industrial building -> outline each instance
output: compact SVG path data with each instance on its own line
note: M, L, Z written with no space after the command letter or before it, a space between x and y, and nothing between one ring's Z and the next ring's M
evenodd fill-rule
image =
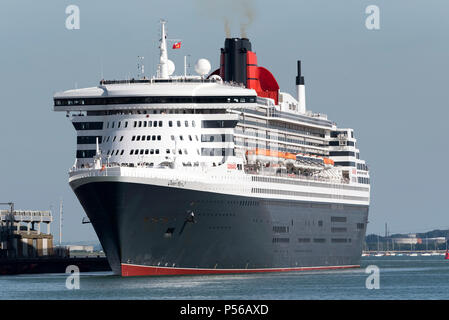
M0 257L5 258L37 257L50 256L54 255L53 241L53 237L50 232L50 225L53 220L51 212L49 211L14 210L11 204L11 210L0 210Z

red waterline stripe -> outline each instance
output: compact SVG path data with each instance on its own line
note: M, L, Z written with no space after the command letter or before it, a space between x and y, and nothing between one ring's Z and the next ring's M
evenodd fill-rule
M147 266L127 264L121 264L121 276L148 276L171 275L194 275L217 274L225 274L248 273L273 272L303 271L320 270L332 270L336 269L359 268L361 265L335 266L307 267L283 268L245 269L206 269L184 268L165 267Z

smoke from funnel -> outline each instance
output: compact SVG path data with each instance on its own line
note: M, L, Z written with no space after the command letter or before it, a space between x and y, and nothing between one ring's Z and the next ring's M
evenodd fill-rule
M240 26L240 36L247 39L247 31L249 26L253 23L255 16L255 12L253 0L196 0L197 6L201 13L215 20L219 19L223 21L225 33L227 38L231 38L231 26Z
M242 1L240 2L243 8L243 12L244 16L247 20L245 24L245 22L241 22L240 27L241 37L243 38L247 38L247 31L246 33L247 27L251 25L254 19L254 11L252 8L252 4L250 0L246 0L248 1Z
M225 16L224 21L224 26L225 30L226 38L230 38L231 36L231 34L229 22L227 18Z

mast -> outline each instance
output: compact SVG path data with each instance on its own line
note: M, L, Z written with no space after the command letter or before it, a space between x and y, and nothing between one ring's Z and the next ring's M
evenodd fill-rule
M160 54L159 73L159 77L163 79L168 79L169 77L168 64L168 60L167 47L166 40L165 25L166 21L164 20L160 20L161 26L161 31L160 50Z
M301 61L297 60L297 71L296 84L297 90L298 108L298 112L303 114L306 113L306 106L305 87L304 76L301 75Z
M59 246L61 246L62 242L62 228L63 206L63 201L61 197L60 202L60 211L59 228Z

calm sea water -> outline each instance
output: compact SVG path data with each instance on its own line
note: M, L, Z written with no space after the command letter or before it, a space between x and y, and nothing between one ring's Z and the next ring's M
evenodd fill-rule
M440 256L421 257L397 256L393 257L363 257L361 269L330 271L296 272L240 275L156 277L135 277L123 278L107 273L81 273L79 290L67 290L65 284L67 274L52 274L5 276L0 276L0 299L187 299L229 299L233 300L248 299L281 300L297 299L449 299L449 261ZM369 275L365 273L365 268L370 265L377 265L380 270L380 288L368 290L365 285L366 280Z

